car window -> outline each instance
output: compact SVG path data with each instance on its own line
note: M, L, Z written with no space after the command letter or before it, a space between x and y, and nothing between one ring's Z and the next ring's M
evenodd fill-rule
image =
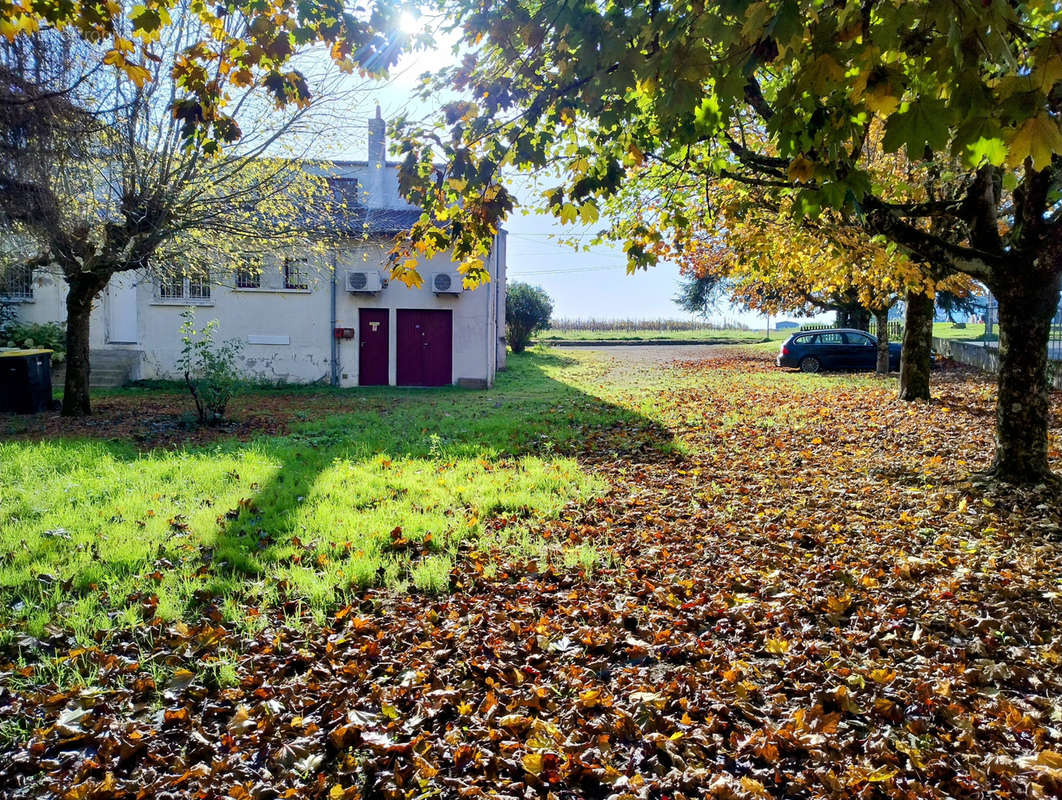
M797 344L804 345L812 343L814 336L803 335L805 336L794 337L793 344Z
M850 333L845 334L848 344L863 346L870 346L874 344L872 340L868 337L857 333Z
M823 333L818 335L817 340L817 344L822 344L831 345L844 343L844 338L843 334L837 333Z

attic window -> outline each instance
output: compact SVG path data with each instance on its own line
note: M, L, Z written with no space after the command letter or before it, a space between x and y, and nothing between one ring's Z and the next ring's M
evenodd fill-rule
M307 263L307 258L285 258L284 263L284 289L305 290L309 288L308 283L309 283Z
M34 296L33 291L33 268L28 265L18 265L9 269L0 279L0 297L11 300L32 300Z

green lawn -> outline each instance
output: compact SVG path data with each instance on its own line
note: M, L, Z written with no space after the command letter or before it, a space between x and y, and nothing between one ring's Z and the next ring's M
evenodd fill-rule
M556 341L659 341L686 340L727 343L760 343L765 341L764 332L761 328L752 330L731 329L725 330L660 331L655 330L606 331L548 329L537 336L537 340L544 343ZM984 324L968 324L963 328L956 327L951 322L934 323L933 335L937 337L964 340L981 340L984 335ZM769 337L772 342L783 341L798 330L793 329L780 331L772 330ZM996 341L999 337L994 333L991 339Z
M647 420L581 390L596 378L594 359L534 353L513 357L494 391L437 390L246 390L275 402L277 394L314 406L283 435L139 452L127 441L68 439L0 442L0 600L4 625L39 635L50 623L71 629L87 639L95 630L129 626L153 614L169 620L193 616L206 603L217 604L230 621L253 624L245 609L295 601L322 612L369 584L434 591L447 589L451 565L464 548L516 550L538 557L545 546L527 533L534 519L556 515L568 502L600 493L604 482L586 473L570 455L574 444L595 431L622 425L624 446L636 446L653 428ZM593 560L594 555L582 551L553 556ZM134 405L145 389L124 391Z
M961 340L981 340L984 336L986 326L982 323L971 323L961 328L949 322L939 322L933 324L933 337ZM994 341L998 340L998 328L995 328L990 339Z
M735 329L663 330L626 330L608 331L547 329L536 336L537 340L545 343L562 340L569 341L665 341L682 340L731 343L759 342L764 340L764 330L760 328L751 330ZM792 331L772 331L770 339L784 340Z
M1062 737L1052 726L1061 693L1059 497L1053 486L1013 491L976 478L994 453L995 384L974 371L940 370L930 404L899 401L895 379L859 374L805 374L772 366L774 344L705 348L690 361L690 348L536 350L516 357L493 391L245 389L231 406L238 420L222 432L168 427L189 405L172 384L97 395L97 416L86 421L0 417L0 626L0 758L16 797L225 796L360 797L450 797L458 784L484 796L623 796L701 796L709 783L717 796L964 797L983 785L1012 797L1037 796L1029 781L1049 778ZM1048 451L1058 470L1062 429L1053 426Z

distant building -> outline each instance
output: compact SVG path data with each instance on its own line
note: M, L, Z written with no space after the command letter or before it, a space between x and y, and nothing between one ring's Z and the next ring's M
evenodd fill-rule
M194 305L202 322L218 319L218 340L235 339L243 344L239 371L247 378L273 382L427 386L456 384L485 387L492 385L497 369L505 367L506 232L499 231L487 263L491 281L473 291L464 291L456 265L444 254L418 265L425 284L415 289L389 279L388 255L394 235L416 221L421 212L399 196L397 165L386 162L385 124L378 112L369 122L368 161L332 161L327 176L333 193L345 202L344 218L334 223L329 251L263 252L263 267L207 276L163 277L125 273L116 274L99 298L92 316L90 363L109 366L121 358L124 379L176 378L182 345L179 332L181 310ZM18 303L17 317L28 322L64 321L66 285L61 275L40 268L7 277L0 294ZM308 207L308 219L317 211Z
M786 330L795 329L799 328L799 324L795 322L791 321L783 321L775 323L775 330Z

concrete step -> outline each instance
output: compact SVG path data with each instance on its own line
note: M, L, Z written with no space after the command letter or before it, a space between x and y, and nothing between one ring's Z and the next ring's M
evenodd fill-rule
M91 368L90 377L90 388L110 388L122 386L129 382L133 369L138 363L141 356L141 351L137 350L108 349L91 350L89 355Z
M90 388L109 388L122 386L129 381L129 371L126 369L102 369L93 365L90 374Z
M140 355L139 351L94 350L90 352L90 363L106 368L128 368L136 364L139 359Z

